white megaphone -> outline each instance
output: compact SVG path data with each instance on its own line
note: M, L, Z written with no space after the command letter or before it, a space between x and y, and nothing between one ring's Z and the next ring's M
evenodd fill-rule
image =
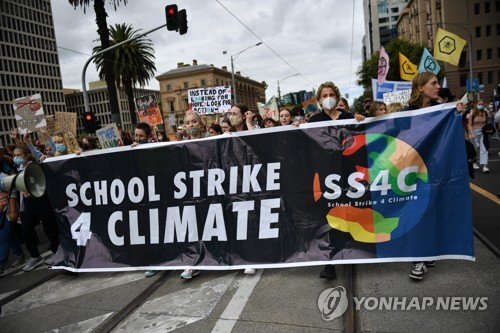
M5 191L9 191L14 181L13 189L22 191L23 192L28 192L31 196L36 197L41 197L44 195L46 188L46 180L45 175L42 168L38 164L34 163L29 163L26 168L16 175L2 176L0 174L0 190Z

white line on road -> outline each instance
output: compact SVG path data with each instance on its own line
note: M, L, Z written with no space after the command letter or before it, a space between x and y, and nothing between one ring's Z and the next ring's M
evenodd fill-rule
M229 303L214 327L211 333L227 332L231 332L235 324L239 318L249 298L252 293L254 288L260 279L262 274L263 270L257 270L256 274L252 276L250 275L245 275L245 276L240 283L240 285Z

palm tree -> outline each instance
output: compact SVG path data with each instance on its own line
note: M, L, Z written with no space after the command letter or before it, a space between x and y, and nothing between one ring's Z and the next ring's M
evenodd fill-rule
M143 87L153 78L156 71L154 62L155 58L151 40L148 39L143 36L118 47L108 52L113 56L112 70L115 75L117 87L123 86L127 95L132 125L137 123L133 90L134 85L138 84ZM110 45L114 45L134 37L138 34L137 30L134 31L131 25L123 24L110 25ZM102 55L95 57L94 61L101 77L105 75L104 68L105 60ZM102 50L102 46L96 46L93 50L94 54Z
M112 70L112 54L107 52L103 56L105 60L103 68L104 76L107 86L110 104L110 108L113 122L120 125L121 122L114 74ZM109 33L106 20L107 14L105 8L105 0L93 0L94 9L96 16L96 22L98 27L97 31L100 37L102 50L110 46ZM90 6L91 0L67 0L75 9L79 6L84 8L84 13L86 13L86 8ZM122 1L126 5L128 0L111 0L115 10Z

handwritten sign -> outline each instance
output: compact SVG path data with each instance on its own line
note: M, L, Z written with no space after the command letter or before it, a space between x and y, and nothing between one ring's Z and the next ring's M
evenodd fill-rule
M19 134L23 135L27 133L39 131L42 127L43 128L47 126L40 93L35 95L19 98L12 101L17 125Z
M159 124L163 124L163 121L159 107L154 94L147 94L149 95L142 96L135 99L138 114L140 122L144 122L152 126L158 125Z
M123 144L120 133L116 125L114 123L97 130L96 133L102 149L123 146Z
M403 90L386 93L383 94L383 99L384 103L388 104L398 102L402 103L403 105L407 105L410 98L411 93L411 89L407 90Z
M77 136L76 130L77 126L77 116L76 112L57 112L56 110L55 115L55 132L69 132L73 134L75 136Z
M212 87L188 90L188 105L189 109L195 111L200 114L207 114L224 113L230 111L231 107L231 86L218 86L216 87Z

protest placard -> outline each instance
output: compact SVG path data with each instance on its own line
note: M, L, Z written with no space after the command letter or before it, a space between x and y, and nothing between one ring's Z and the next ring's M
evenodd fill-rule
M69 132L73 134L75 136L77 135L76 131L77 125L77 114L74 112L57 112L56 110L55 115L55 132Z
M123 144L120 133L118 129L116 124L113 123L102 128L96 131L96 135L98 138L100 145L102 149L122 146Z
M142 96L135 99L138 114L140 122L144 122L152 126L163 124L163 121L159 107L154 94L147 94L149 95Z
M33 95L20 98L16 99L12 102L19 134L23 135L31 132L35 132L46 126L45 114L44 113L43 106L40 94L35 94Z
M207 114L224 113L230 111L231 107L231 86L215 86L217 87L212 87L188 90L188 105L189 109L195 111L200 114Z
M383 101L383 94L396 91L407 90L412 88L412 82L402 81L386 81L382 84L378 84L377 79L372 79L373 100L378 101Z
M399 102L403 104L403 105L407 105L410 98L411 92L411 90L399 90L401 91L396 91L388 93L384 93L383 96L383 102L387 104Z

